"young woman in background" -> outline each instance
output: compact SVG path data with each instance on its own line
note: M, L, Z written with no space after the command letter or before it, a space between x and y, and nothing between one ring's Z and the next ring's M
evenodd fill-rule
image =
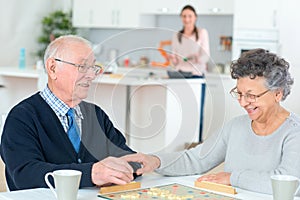
M197 16L195 9L190 5L185 5L181 11L180 16L182 21L183 27L180 31L174 34L172 40L172 52L170 56L171 63L174 65L177 71L187 72L191 72L192 76L188 78L203 78L207 70L207 64L209 60L210 56L209 40L208 31L203 28L199 28L196 26ZM203 120L203 114L205 95L206 85L202 84L201 88L200 115L199 138L199 142L203 141L202 140Z
M198 28L196 25L197 15L195 10L191 5L186 5L181 11L180 15L183 25L183 29L173 35L172 42L172 55L170 55L171 61L174 66L175 66L176 70L180 70L186 72L191 72L195 76L202 76L207 70L207 63L209 59L210 55L209 42L209 38L207 30L203 28Z

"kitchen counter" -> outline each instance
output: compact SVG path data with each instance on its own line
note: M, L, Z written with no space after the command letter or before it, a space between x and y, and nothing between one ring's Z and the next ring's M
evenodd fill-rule
M110 84L133 85L131 86L138 85L142 85L146 84L153 85L161 84L178 83L190 82L191 83L203 83L205 79L169 79L165 73L160 72L159 76L155 76L153 77L149 76L149 72L154 70L148 69L143 69L119 68L116 74L102 74L93 81L96 83ZM12 77L31 78L39 78L39 74L43 72L35 69L30 68L20 69L16 67L0 67L0 76Z
M31 78L38 78L39 76L38 70L32 69L20 69L16 67L0 67L0 76L7 76L14 77Z
M102 74L94 80L90 88L87 100L96 104L103 108L118 129L126 136L129 146L138 151L142 151L146 153L150 153L158 151L171 151L184 149L187 143L196 142L199 140L199 133L201 86L205 81L204 79L168 79L165 70L126 69L118 69L117 74ZM0 106L0 113L6 113L16 104L39 90L37 86L40 79L44 80L43 87L38 87L41 89L45 86L46 80L42 78L42 70L27 69L21 70L15 67L0 67L0 83L6 87L0 89L0 96L6 97Z
M169 79L167 75L166 70L162 69L144 69L119 67L117 72L114 74L102 74L93 81L97 83L111 84L134 85L139 85L147 83L148 84L173 83L183 83L187 81L191 83L202 83L206 80L202 79ZM31 68L20 69L17 67L0 67L0 76L14 77L29 78L39 78L39 73L44 72ZM206 79L232 79L230 74L208 73L206 75ZM149 76L149 72L154 73L154 77Z

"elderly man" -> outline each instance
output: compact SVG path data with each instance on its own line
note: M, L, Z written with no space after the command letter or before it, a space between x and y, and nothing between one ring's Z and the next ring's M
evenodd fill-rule
M141 166L136 163L128 163L118 157L134 153L126 144L125 138L114 126L102 109L92 103L81 101L87 97L89 88L96 76L100 74L102 70L100 66L95 65L95 58L90 43L86 40L80 37L69 35L58 38L51 43L46 50L44 60L48 78L48 84L45 89L22 101L11 110L7 117L2 136L1 155L6 165L6 176L8 185L11 190L42 187L47 187L44 181L44 175L48 172L60 169L74 169L82 171L81 187L98 186L111 183L118 184L124 184L133 180L134 171Z

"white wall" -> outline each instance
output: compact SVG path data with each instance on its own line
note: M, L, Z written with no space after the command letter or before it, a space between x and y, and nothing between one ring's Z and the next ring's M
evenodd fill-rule
M281 7L279 15L280 15L280 36L281 50L281 54L285 59L289 61L292 67L300 67L300 60L299 56L300 40L299 38L300 34L300 28L299 24L300 20L299 8L300 4L299 0L281 0Z
M281 47L280 52L281 56L287 60L290 64L290 70L291 74L294 79L294 84L292 87L291 93L283 103L284 106L290 111L292 111L300 115L300 106L299 102L300 96L300 60L299 56L300 40L299 38L300 34L300 28L299 24L300 20L299 8L300 4L299 0L280 0L280 7L279 14L280 18L279 22L280 30L280 39Z
M32 55L36 50L38 46L37 39L41 31L41 21L44 16L51 12L55 10L60 9L66 10L71 7L71 0L27 0L23 1L17 0L0 0L0 45L1 43L0 52L0 66L17 66L18 64L19 49L22 47L26 47L26 64L31 67L36 63L36 58Z

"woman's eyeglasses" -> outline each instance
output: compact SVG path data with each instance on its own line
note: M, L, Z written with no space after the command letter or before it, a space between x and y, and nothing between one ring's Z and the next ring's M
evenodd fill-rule
M262 96L271 90L269 90L269 89L257 95L252 94L248 93L244 94L244 95L236 90L238 88L236 87L232 89L231 89L230 93L232 97L238 100L242 100L240 99L244 96L245 101L252 103L257 101L257 97L258 98Z

